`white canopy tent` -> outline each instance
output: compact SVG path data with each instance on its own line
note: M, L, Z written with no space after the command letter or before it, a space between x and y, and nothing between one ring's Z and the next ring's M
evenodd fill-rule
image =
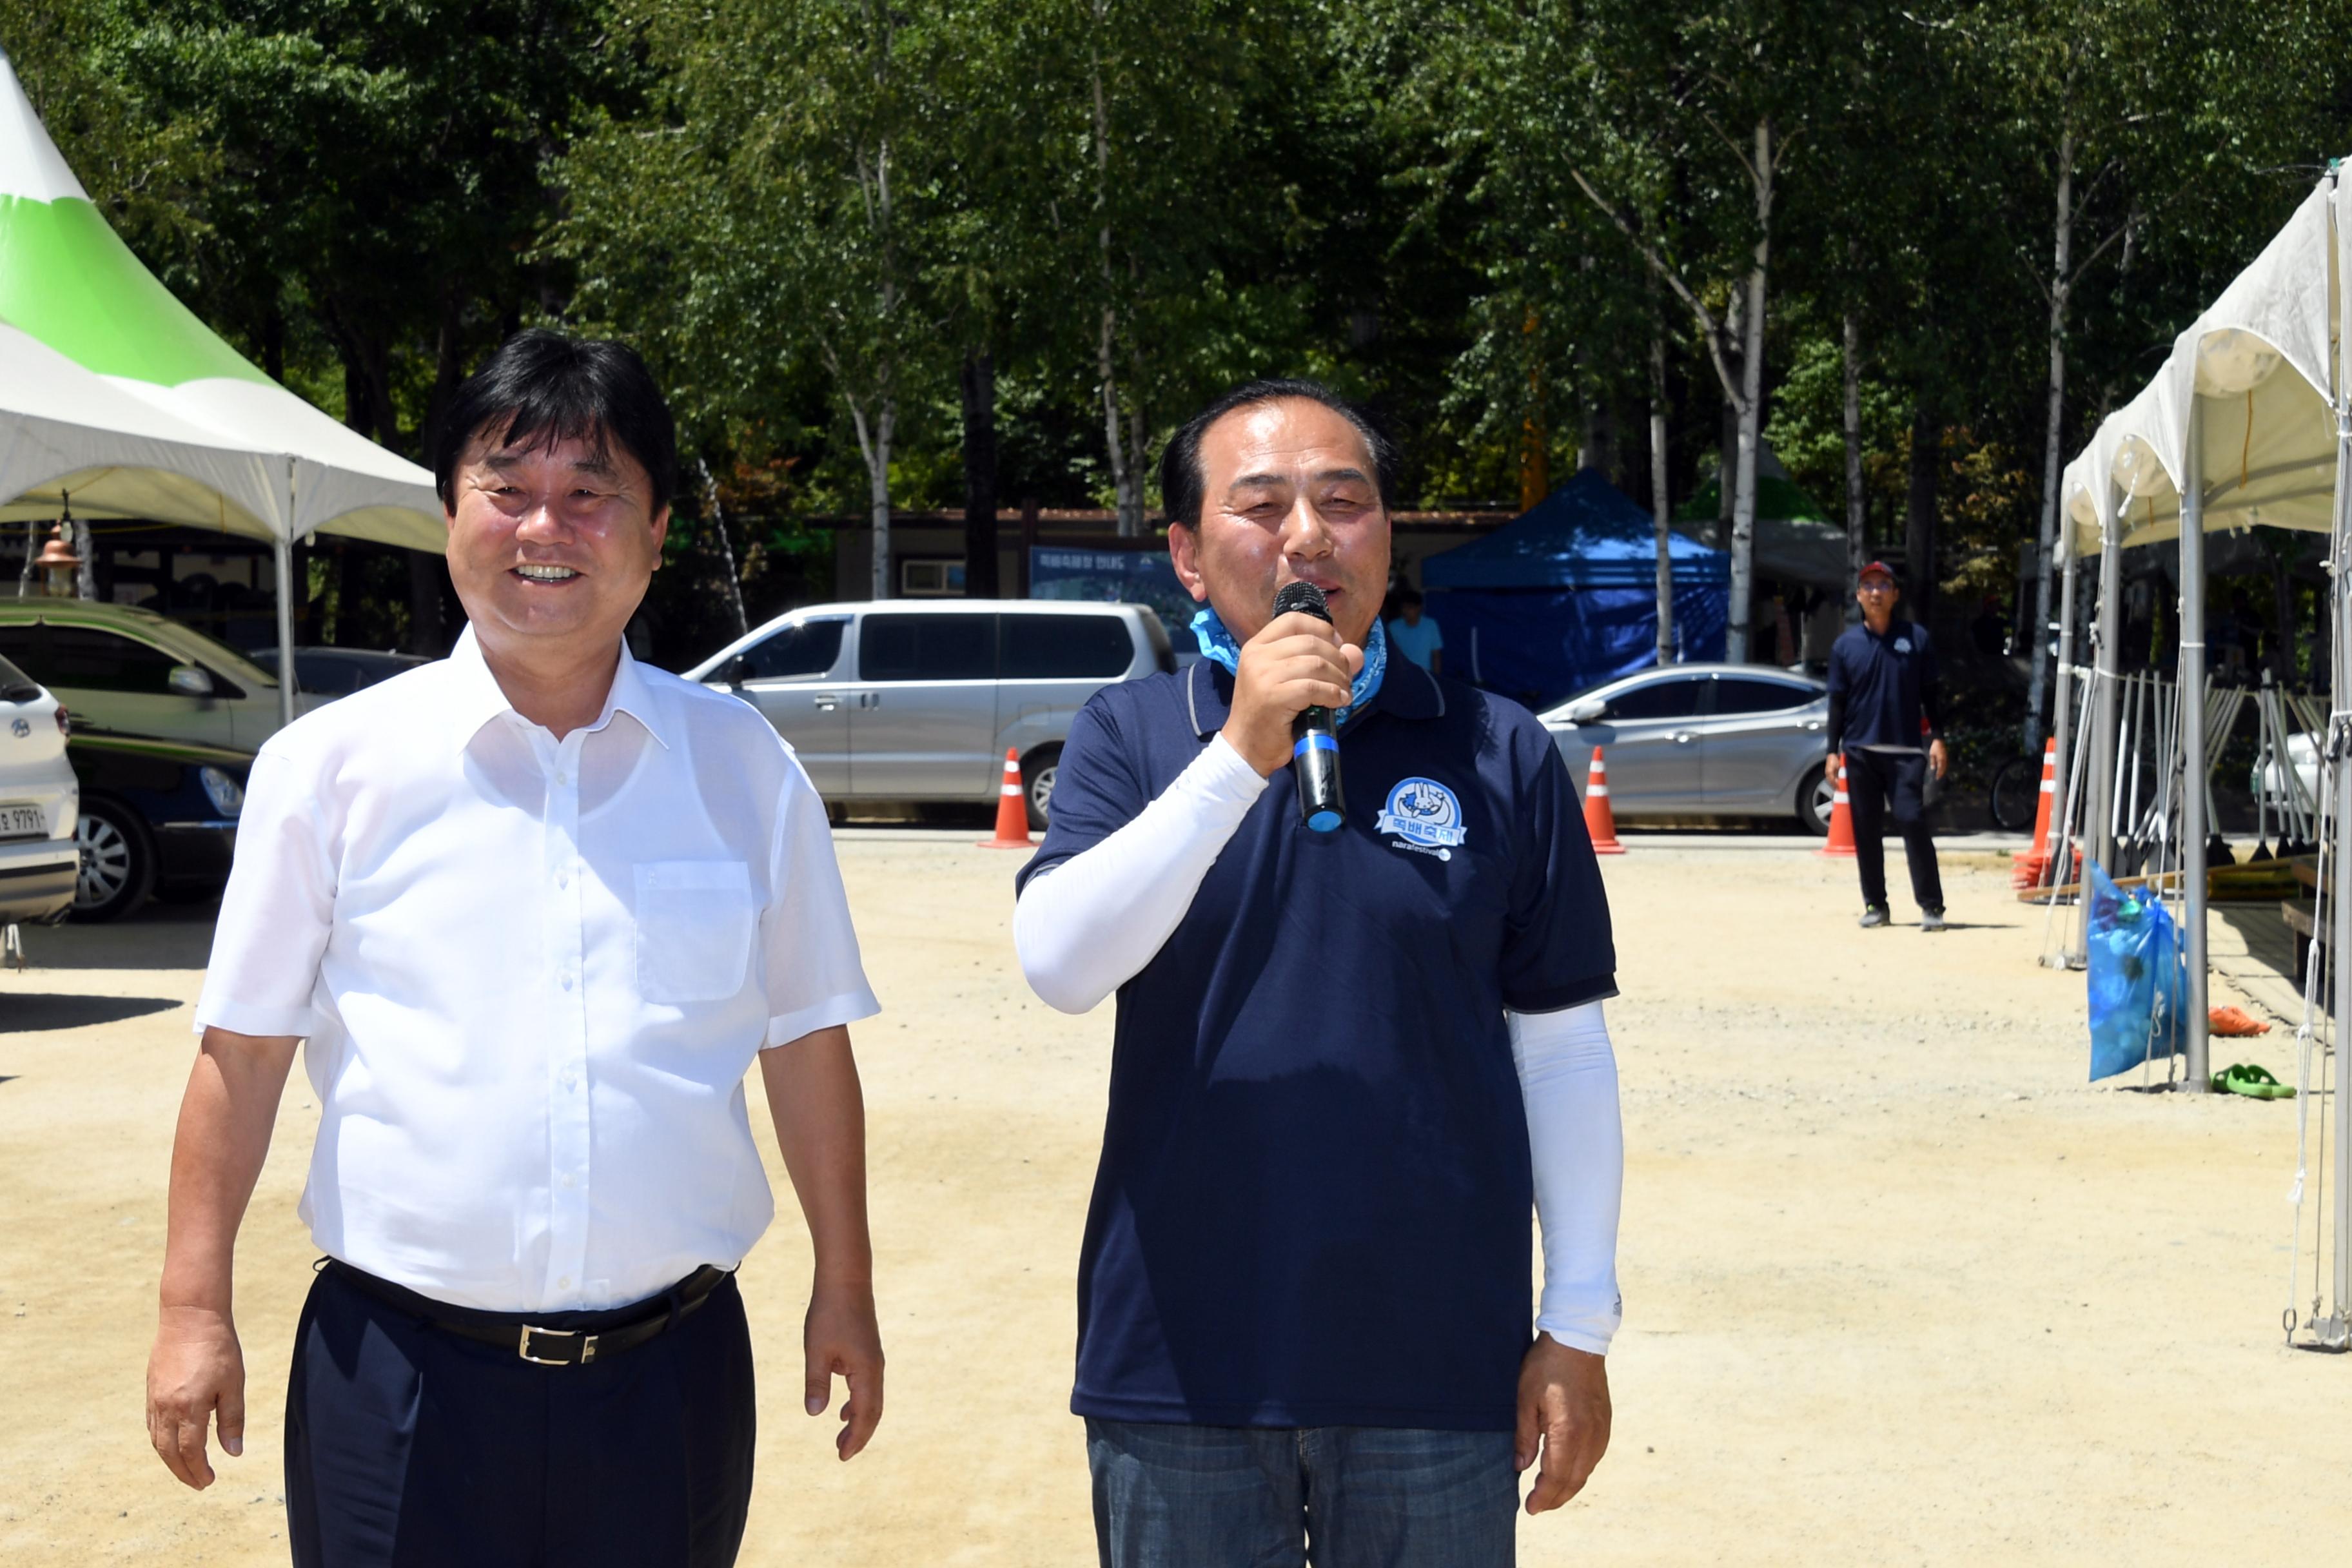
M2252 264L2180 334L2156 378L2103 424L2064 474L2063 660L2069 658L2077 560L2094 551L2102 558L2086 817L2089 855L2104 863L2113 852L2121 551L2170 542L2179 551L2179 752L2202 774L2205 742L2204 535L2258 524L2334 535L2330 754L2340 759L2351 732L2346 632L2352 623L2346 569L2352 535L2352 402L2347 402L2345 267L2352 247L2352 193L2331 171ZM2207 1016L2207 856L2203 788L2182 793L2189 1089L2204 1090L2210 1070ZM2352 952L2352 906L2337 891L2352 886L2352 765L2334 766L2335 837L2322 865L2321 908L2334 918L2320 949L2337 961ZM2333 1343L2343 1344L2352 1324L2352 1095L2345 1092L2338 1061ZM2352 1016L2352 964L2330 961L2336 1019Z
M136 519L203 528L270 542L275 556L282 714L293 713L291 543L318 531L437 552L446 532L430 474L342 426L265 375L207 328L146 270L97 211L44 130L4 52L0 54L0 520L56 517L68 502L83 517Z

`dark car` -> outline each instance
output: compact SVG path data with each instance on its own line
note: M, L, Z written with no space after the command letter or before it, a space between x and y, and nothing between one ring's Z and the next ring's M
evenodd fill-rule
M85 921L110 921L130 914L157 892L174 897L206 897L216 893L227 879L252 753L188 742L88 731L76 727L67 752L80 785L79 880L70 918Z
M348 695L428 662L423 657L392 651L325 647L310 647L295 648L297 690L330 698ZM278 670L278 652L274 647L251 652L251 660L274 675Z

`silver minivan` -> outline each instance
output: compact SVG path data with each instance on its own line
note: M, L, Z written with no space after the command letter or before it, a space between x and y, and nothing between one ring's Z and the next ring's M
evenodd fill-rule
M1156 613L1145 605L1031 600L944 600L821 605L796 610L760 626L686 673L685 677L735 694L760 709L792 747L825 799L992 803L999 797L1007 749L1017 754L1031 826L1045 826L1059 754L1076 710L1101 686L1177 668L1166 632Z

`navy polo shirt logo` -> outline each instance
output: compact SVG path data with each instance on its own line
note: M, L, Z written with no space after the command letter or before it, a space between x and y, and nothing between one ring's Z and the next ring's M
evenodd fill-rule
M1403 840L1391 847L1435 854L1441 860L1450 860L1452 848L1463 845L1466 836L1460 800L1451 789L1431 778L1417 776L1402 779L1390 793L1385 808L1377 817L1376 832Z
M1911 645L1908 637L1897 637L1893 644L1895 652L1906 654L1912 651Z

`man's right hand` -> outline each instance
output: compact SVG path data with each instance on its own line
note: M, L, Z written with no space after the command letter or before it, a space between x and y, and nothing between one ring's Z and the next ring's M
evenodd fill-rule
M203 1489L215 1479L206 1451L207 1426L216 1414L222 1448L231 1457L241 1456L244 1434L245 1371L236 1330L227 1313L209 1309L167 1307L163 1310L148 1370L146 1414L152 1444L173 1475L193 1489Z
M1230 746L1262 776L1270 776L1291 760L1293 743L1292 726L1297 714L1310 707L1343 708L1350 701L1350 681L1364 661L1361 648L1343 643L1334 626L1314 616L1297 611L1276 618L1241 647L1230 717L1222 732Z

